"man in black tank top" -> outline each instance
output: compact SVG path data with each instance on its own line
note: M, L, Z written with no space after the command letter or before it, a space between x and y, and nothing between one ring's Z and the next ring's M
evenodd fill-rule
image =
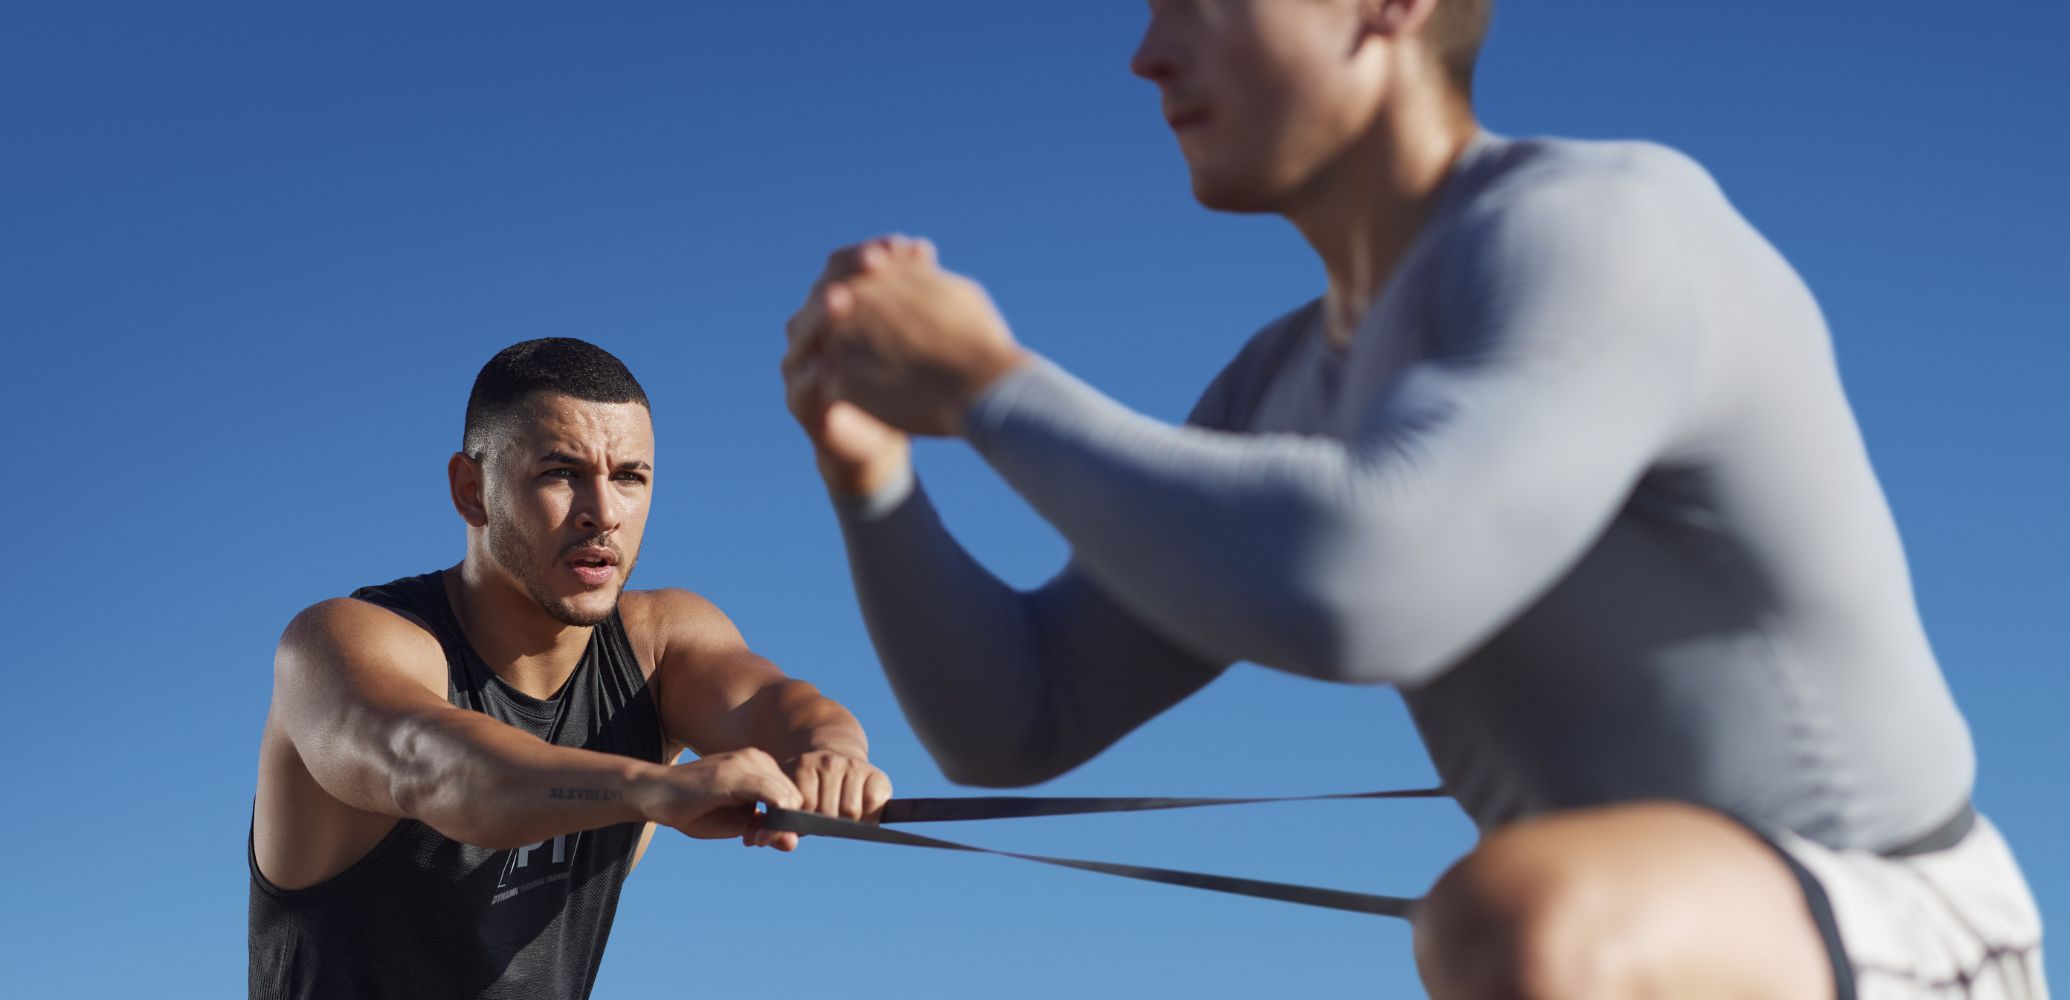
M290 622L276 655L274 691L262 745L250 843L249 994L255 998L554 998L586 996L593 985L623 883L658 823L697 838L741 837L748 845L793 850L797 838L756 828L758 802L851 818L871 818L891 795L888 779L868 762L864 731L845 709L753 653L723 612L685 590L625 591L648 514L654 441L645 393L617 358L585 342L558 338L520 343L497 354L479 374L468 403L462 450L448 462L452 502L467 525L467 553L459 566L363 589L313 606ZM696 760L670 765L687 748Z

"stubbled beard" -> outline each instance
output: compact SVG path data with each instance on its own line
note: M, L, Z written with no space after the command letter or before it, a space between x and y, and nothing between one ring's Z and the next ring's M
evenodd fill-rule
M613 593L610 605L598 613L583 612L572 606L567 600L552 593L542 576L528 559L529 554L515 533L506 529L500 531L492 521L488 531L489 552L493 560L519 582L533 602L557 622L574 627L593 627L609 619L615 611L624 586L622 577L617 592ZM624 577L630 577L630 565Z

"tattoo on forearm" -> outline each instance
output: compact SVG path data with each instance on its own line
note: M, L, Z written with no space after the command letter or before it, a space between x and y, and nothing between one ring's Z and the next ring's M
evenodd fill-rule
M548 791L548 798L555 799L592 801L621 801L624 796L622 790L605 788L550 787Z

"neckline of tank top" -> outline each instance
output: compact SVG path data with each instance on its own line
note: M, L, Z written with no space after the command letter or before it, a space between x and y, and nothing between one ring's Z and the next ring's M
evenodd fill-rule
M517 688L491 667L475 648L453 605L445 583L446 570L436 571L432 589L435 593L439 612L453 635L465 663L485 679L482 690L493 690L512 708L540 722L550 722L563 704L577 677L586 669L592 669L596 659L602 630L616 624L620 620L615 606L610 617L593 628L582 656L557 689L545 698L536 697Z

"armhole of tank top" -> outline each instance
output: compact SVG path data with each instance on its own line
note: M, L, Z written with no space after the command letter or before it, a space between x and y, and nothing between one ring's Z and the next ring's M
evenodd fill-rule
M470 650L444 591L441 572L433 574L424 599L433 606L425 608L407 604L408 594L380 593L363 596L354 595L354 599L382 608L422 629L437 642L445 659L447 680L444 696L451 703L456 686L461 686L462 678L456 678L455 672L468 673L467 659Z
M358 591L351 595L352 599L378 607L388 611L424 630L440 643L442 650L447 645L445 637L442 633L425 614L414 607L405 605L394 595L377 592L363 596Z
M255 825L248 830L248 865L253 885L269 896L284 900L299 900L315 898L338 891L357 875L379 861L406 832L407 827L414 825L418 822L407 818L397 818L395 825L372 847L342 871L320 882L298 889L288 889L277 886L263 875L256 860Z
M658 691L653 684L653 677L660 669L660 663L655 663L651 674L643 668L636 648L624 623L621 610L614 609L605 630L604 641L615 646L632 673L632 677L626 678L627 683L638 685L631 690L645 690L654 721L652 756L643 758L664 765L670 763L669 744L662 716Z

